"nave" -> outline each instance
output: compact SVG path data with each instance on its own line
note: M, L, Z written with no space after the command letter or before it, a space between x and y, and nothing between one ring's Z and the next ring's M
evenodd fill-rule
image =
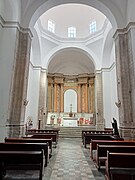
M105 178L101 171L99 172L92 161L89 156L89 148L88 146L86 150L82 144L81 138L60 138L58 143L57 148L53 148L53 153L48 165L45 169L43 180L104 180ZM17 174L12 171L8 173L4 179L5 180L11 180L11 173L12 175L12 179L15 180L37 180L38 178L38 171L37 173L32 171L25 171L22 177L22 173L20 170L20 175L18 171L17 170Z

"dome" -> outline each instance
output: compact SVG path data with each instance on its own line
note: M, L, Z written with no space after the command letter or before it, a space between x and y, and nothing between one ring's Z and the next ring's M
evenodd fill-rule
M75 38L85 38L96 32L100 31L103 27L106 19L106 16L102 13L96 9L92 7L86 5L78 4L68 4L64 5L61 5L54 7L47 11L42 15L41 15L39 19L40 19L41 26L44 31L50 33L48 30L48 21L52 23L54 26L54 30L51 35L55 35L61 38L68 38L68 28L70 27L74 27L76 30L76 34ZM96 28L94 31L90 32L90 24L93 24L91 23L96 23Z

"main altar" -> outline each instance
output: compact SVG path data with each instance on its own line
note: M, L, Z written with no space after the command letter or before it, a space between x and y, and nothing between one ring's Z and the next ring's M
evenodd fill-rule
M63 126L74 127L78 126L78 118L76 117L63 117L62 127Z

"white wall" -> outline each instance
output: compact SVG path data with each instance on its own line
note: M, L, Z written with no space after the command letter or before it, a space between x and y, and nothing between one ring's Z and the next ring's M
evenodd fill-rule
M113 118L114 117L117 121L119 126L119 121L118 110L117 105L116 107L115 102L118 102L117 97L117 91L116 74L116 69L115 65L109 70L110 69L103 70L102 76L103 80L103 99L104 113L105 123L105 127L112 127L111 123Z
M0 104L1 102L0 111L0 140L4 138L6 135L6 133L5 126L8 121L8 108L10 97L11 80L13 68L14 58L14 53L16 37L16 29L4 28L4 31L3 28L1 32L0 47Z
M33 128L37 128L38 124L38 106L39 96L39 92L40 76L40 69L33 69L32 65L30 63L29 72L28 84L27 97L28 102L29 100L27 107L26 105L25 121L26 124L26 120L27 121L29 117L32 118L33 122Z
M135 1L133 0L127 0L127 24L130 22L135 22L135 13L134 9L135 5Z
M64 96L64 112L68 112L72 111L73 112L77 112L77 95L76 91L75 91L72 89L67 89L69 90L65 91ZM71 108L73 109L70 109Z
M4 20L7 21L19 21L20 23L21 17L21 0L0 0L0 13Z

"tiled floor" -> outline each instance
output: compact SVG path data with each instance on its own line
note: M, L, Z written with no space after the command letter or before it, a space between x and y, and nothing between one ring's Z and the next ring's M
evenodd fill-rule
M53 155L48 165L45 169L45 174L44 172L43 180L103 180L105 179L103 173L98 171L89 156L89 148L85 149L82 144L81 139L77 138L68 138L66 139L60 138L57 146L58 147L53 149ZM22 171L15 173L16 172L11 172L7 174L4 180L31 180L37 180L38 178L38 172L27 171L23 172Z

